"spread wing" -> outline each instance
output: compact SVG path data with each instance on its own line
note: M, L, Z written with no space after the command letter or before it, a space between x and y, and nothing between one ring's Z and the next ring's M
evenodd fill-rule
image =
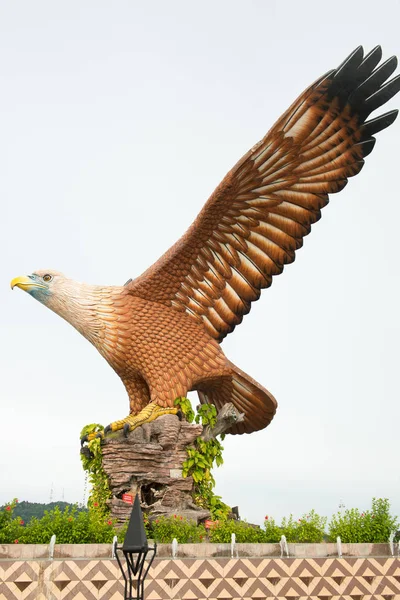
M378 67L382 54L379 46L364 57L362 47L357 48L338 68L327 73L307 89L284 114L263 139L250 150L226 176L183 237L138 279L127 284L132 294L170 306L189 315L204 326L212 337L220 341L239 324L253 302L259 298L261 289L271 286L273 276L281 273L285 265L294 261L296 250L300 248L313 223L321 218L321 210L328 202L328 194L341 191L349 178L357 174L363 166L365 157L372 151L375 141L374 134L393 123L398 111L391 111L367 121L369 114L393 97L400 90L400 75L387 81L397 67L397 59L392 57Z

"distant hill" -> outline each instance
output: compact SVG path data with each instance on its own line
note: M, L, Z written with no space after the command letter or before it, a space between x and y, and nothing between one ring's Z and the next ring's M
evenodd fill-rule
M20 501L17 505L13 513L13 517L18 516L27 524L33 516L39 519L43 516L45 511L53 510L53 509L58 506L62 512L66 507L70 507L77 506L70 503L61 501L46 503L36 503L25 501ZM85 508L79 507L78 511L86 510Z

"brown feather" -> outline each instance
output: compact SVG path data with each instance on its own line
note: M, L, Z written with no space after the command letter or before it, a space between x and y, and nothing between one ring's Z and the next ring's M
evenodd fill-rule
M249 307L248 303L259 298L259 290L270 285L273 277L283 271L283 266L294 260L294 251L302 246L302 238L309 233L311 225L320 219L320 211L328 202L328 194L341 191L349 179L363 168L363 144L359 144L365 134L363 86L362 76L369 77L371 69L365 65L363 73L357 70L363 53L360 49L349 57L345 66L322 77L306 90L282 116L268 134L243 157L217 188L187 233L150 269L127 287L132 294L145 298L156 297L156 301L176 307L180 305L191 315L201 315L206 329L219 341L236 326ZM227 281L241 302L227 305L217 299L223 299ZM390 71L382 69L375 78L377 89L382 86L395 67L394 62ZM198 291L210 298L208 303L200 298ZM397 91L393 83L391 95ZM171 266L179 263L179 271ZM352 99L356 98L358 103L352 104ZM349 76L354 70L353 81Z

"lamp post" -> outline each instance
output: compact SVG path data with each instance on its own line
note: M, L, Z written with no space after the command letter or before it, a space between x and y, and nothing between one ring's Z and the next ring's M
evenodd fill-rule
M116 541L114 545L114 552L124 580L124 600L144 600L144 582L156 554L156 544L149 548L144 526L144 523L138 494L136 495L134 503L123 545L119 547ZM124 555L126 563L126 569L124 569L119 553L120 551ZM153 552L146 567L145 565L146 557L149 552ZM136 583L136 592L133 596L134 586L134 577L137 576Z

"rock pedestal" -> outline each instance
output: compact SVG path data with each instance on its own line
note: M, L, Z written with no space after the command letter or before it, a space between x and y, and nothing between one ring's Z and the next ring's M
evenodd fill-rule
M108 477L112 496L110 503L112 517L122 521L129 517L132 507L121 499L124 493L135 495L139 493L142 508L152 519L162 515L169 516L176 514L197 522L208 517L209 512L195 505L192 496L194 483L192 477L182 478L182 464L187 458L186 450L203 431L202 426L181 421L174 415L164 415L152 422L145 424L131 432L125 437L121 434L114 437L106 437L102 442L103 467Z

